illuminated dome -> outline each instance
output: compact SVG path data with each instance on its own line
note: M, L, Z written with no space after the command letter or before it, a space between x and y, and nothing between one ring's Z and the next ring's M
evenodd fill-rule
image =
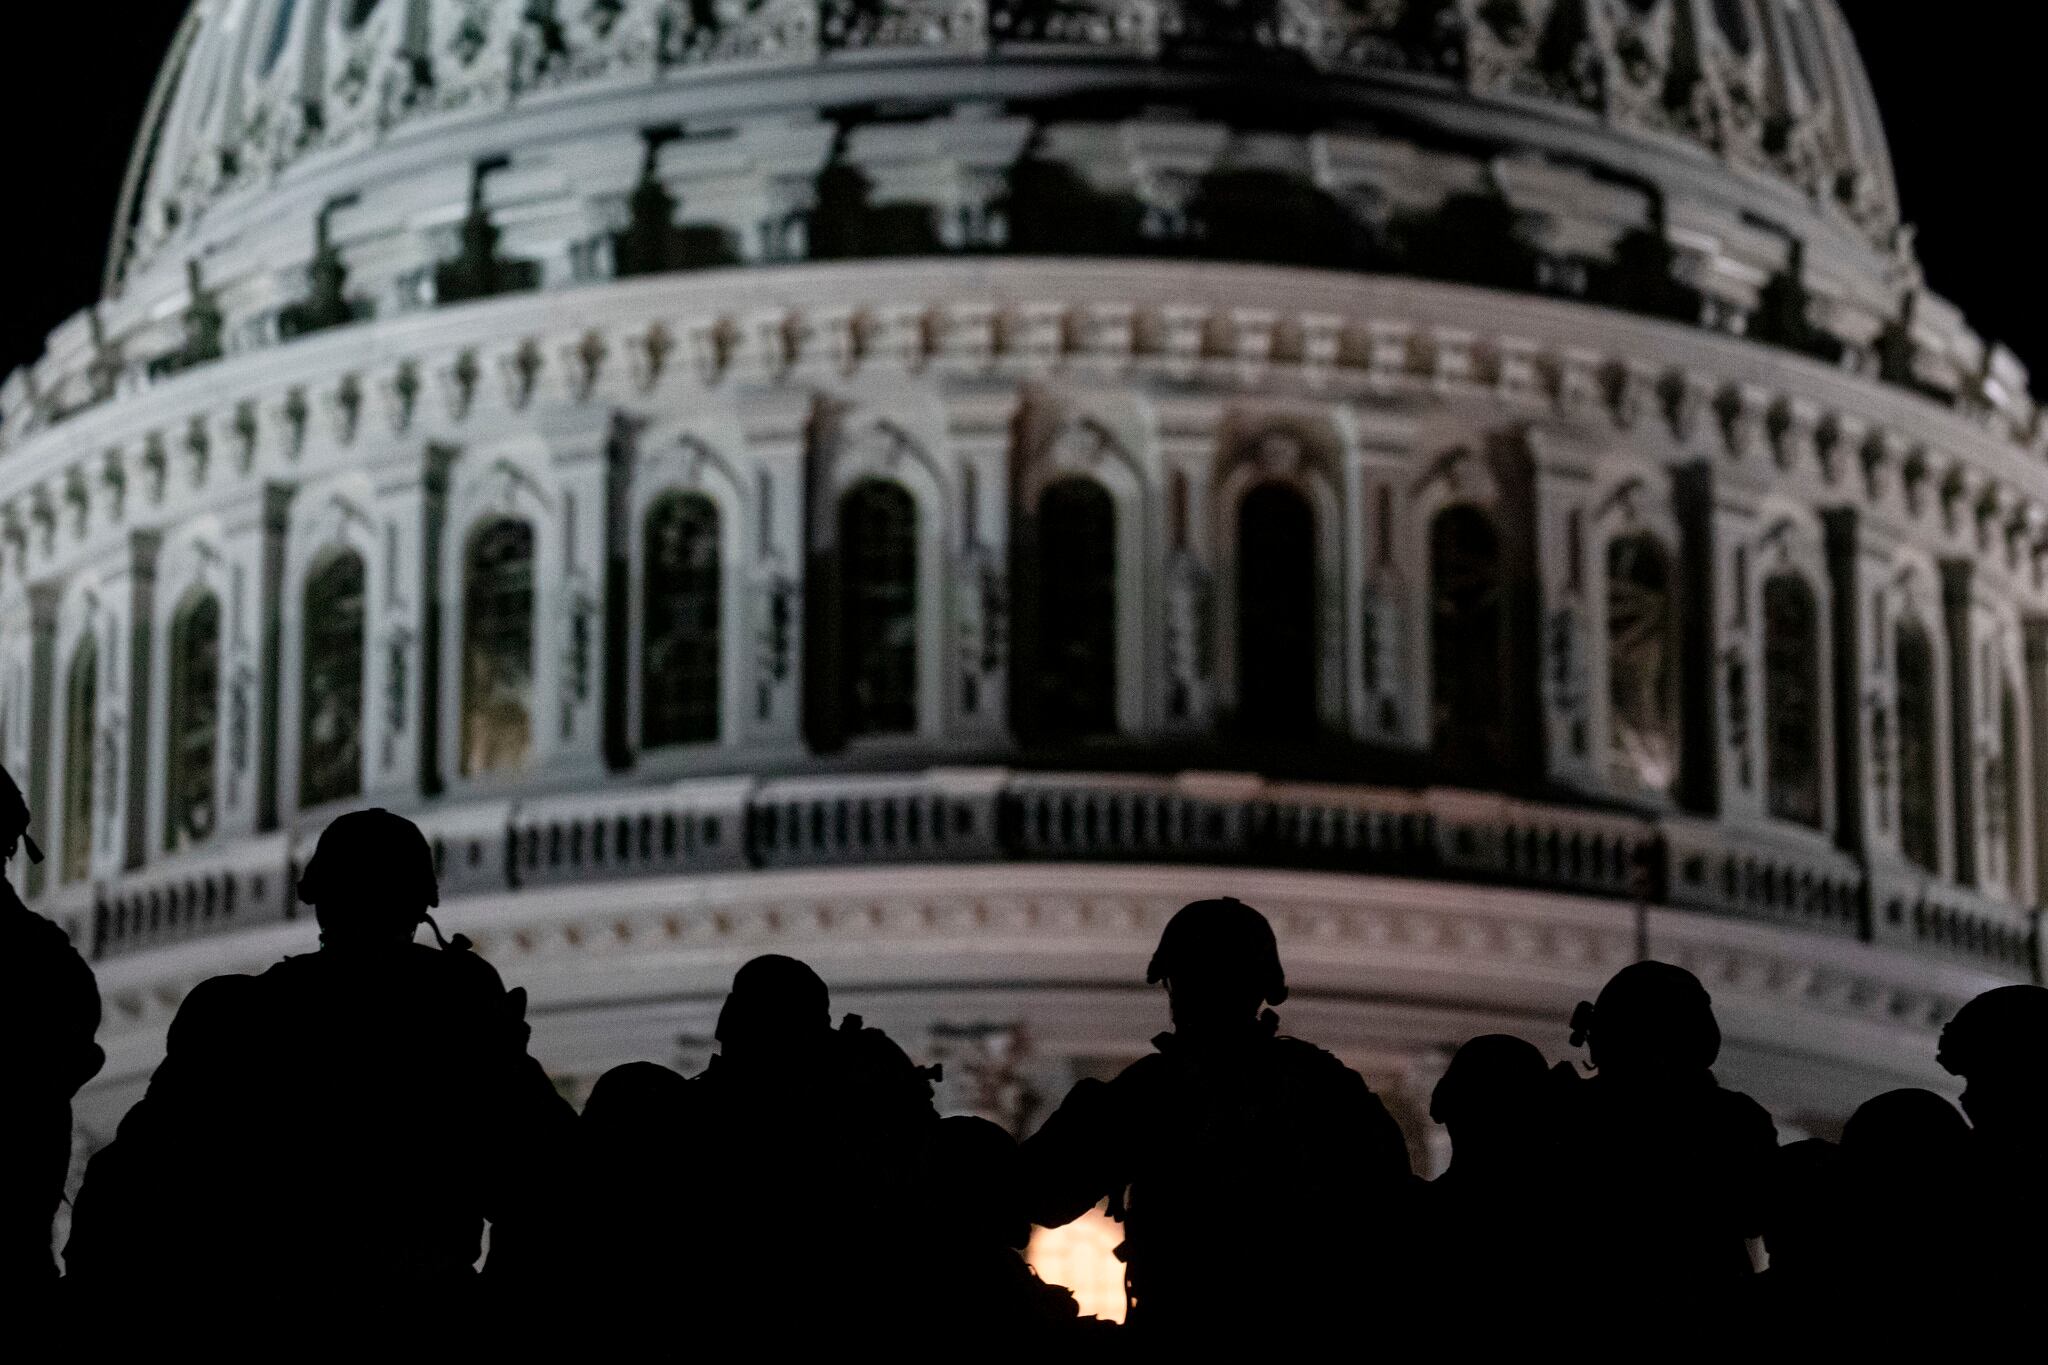
M1797 1131L1823 1132L1878 1089L1951 1084L1932 1061L1940 1021L1987 985L2039 976L2048 811L2048 438L2021 367L1924 286L1900 221L1878 117L1841 14L1829 0L1248 0L200 0L176 43L133 168L104 294L0 387L0 757L23 774L53 859L25 888L92 955L108 1000L108 1069L78 1110L88 1146L138 1093L190 984L309 943L288 888L326 820L362 803L407 811L435 840L452 921L533 994L536 1050L570 1086L633 1057L697 1061L731 970L757 951L793 952L923 1058L949 1061L950 1102L1026 1127L1065 1086L1143 1052L1164 1011L1138 984L1165 917L1195 896L1234 893L1272 914L1294 988L1286 1023L1364 1069L1429 1159L1428 1089L1458 1040L1506 1029L1561 1055L1571 1005L1644 950L1702 974L1728 1035L1722 1070Z
M169 253L202 254L234 232L249 200L321 178L321 169L346 158L348 179L377 175L365 149L386 149L398 171L430 137L452 151L466 126L490 118L497 139L521 144L520 125L555 132L572 102L600 121L660 94L662 118L726 121L741 112L978 100L995 108L1021 100L1211 105L1286 88L1290 107L1273 107L1271 125L1425 130L1445 145L1514 145L1638 185L1707 192L1803 234L1810 218L1882 245L1897 225L1896 196L1877 112L1856 52L1833 0L1247 0L1238 4L1156 0L728 0L210 0L195 7L143 145L113 279ZM1199 175L1212 158L1197 135L1172 152L1163 174ZM1331 185L1369 181L1368 167L1331 168Z

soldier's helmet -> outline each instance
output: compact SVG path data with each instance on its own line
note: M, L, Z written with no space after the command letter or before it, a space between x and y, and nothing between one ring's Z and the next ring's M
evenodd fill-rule
M619 1065L601 1076L585 1104L582 1119L585 1130L598 1132L608 1138L644 1143L670 1143L689 1112L689 1082L671 1068L642 1060Z
M1192 902L1175 914L1166 927L1146 972L1149 985L1166 981L1201 984L1207 990L1230 984L1257 990L1260 999L1276 1007L1287 999L1288 991L1272 927L1263 914L1233 897Z
M754 959L740 967L718 1019L713 1037L728 1051L778 1051L822 1042L831 1030L829 992L823 979L807 965L788 956L768 954Z
M1673 1074L1706 1070L1714 1064L1721 1048L1721 1034L1707 990L1695 975L1683 968L1663 962L1642 961L1621 969L1602 989L1582 1030L1590 1043L1592 1061L1604 1074Z
M1844 1126L1840 1146L1844 1158L1861 1169L1883 1173L1894 1180L1928 1174L1951 1178L1965 1155L1970 1130L1962 1114L1944 1097L1924 1089L1908 1088L1886 1092L1861 1104Z
M1944 1069L1975 1084L2031 1086L2048 1091L2048 986L2012 985L1985 992L1964 1005L1942 1031L1936 1059Z
M301 875L297 893L301 902L314 907L325 939L372 940L409 932L427 920L428 912L439 903L438 882L432 850L419 828L412 822L379 807L341 815L322 833L314 854Z
M1498 1125L1527 1117L1540 1102L1550 1076L1544 1056L1533 1044L1512 1035L1492 1034L1473 1038L1459 1048L1450 1065L1433 1090L1429 1110L1431 1119L1446 1126L1467 1124Z
M985 1118L952 1115L933 1126L922 1179L928 1205L923 1215L931 1222L961 1234L1022 1250L1029 1243L1028 1191L1023 1158L1017 1144L1006 1130Z

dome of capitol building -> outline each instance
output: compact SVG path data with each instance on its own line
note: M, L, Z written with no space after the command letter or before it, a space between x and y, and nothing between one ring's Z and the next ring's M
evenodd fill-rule
M1520 1032L1562 1060L1571 1005L1639 955L1683 963L1707 981L1727 1036L1719 1073L1771 1107L1784 1134L1826 1133L1878 1089L1954 1085L1933 1062L1940 1023L1981 989L2040 977L2048 836L2048 439L2024 369L1921 280L1870 86L1833 0L197 0L173 46L130 169L102 295L0 386L0 758L24 778L50 862L16 871L30 904L66 926L103 985L109 1066L79 1101L82 1151L105 1140L162 1055L168 1022L191 985L313 944L293 875L335 813L378 803L419 821L442 863L443 916L531 993L535 1052L572 1092L623 1060L700 1065L732 970L765 950L810 960L852 1009L948 1069L943 1102L1027 1129L1072 1083L1141 1055L1166 1014L1143 969L1166 916L1197 895L1235 893L1273 917L1294 988L1285 1027L1339 1052L1389 1100L1425 1168L1440 1157L1426 1099L1452 1048L1476 1032Z

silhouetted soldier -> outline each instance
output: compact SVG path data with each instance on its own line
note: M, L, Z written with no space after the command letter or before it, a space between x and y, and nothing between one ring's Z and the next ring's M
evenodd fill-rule
M602 1075L586 1101L579 1123L577 1173L585 1192L576 1220L577 1233L553 1250L562 1290L637 1302L652 1294L688 1293L684 1247L698 1230L692 1196L706 1173L685 1168L677 1159L689 1128L694 1100L689 1081L670 1068L641 1060L616 1067Z
M1767 1169L1761 1233L1768 1256L1768 1269L1756 1282L1751 1300L1778 1329L1815 1329L1818 1324L1839 1322L1843 1316L1843 1292L1853 1284L1849 1264L1849 1237L1845 1223L1849 1210L1841 1149L1824 1139L1812 1138L1781 1146L1773 1153Z
M525 999L462 939L439 951L412 942L439 897L432 856L416 826L383 810L344 814L326 830L297 890L321 926L320 951L286 959L259 976L221 976L202 983L182 1003L149 1090L90 1166L67 1255L73 1275L95 1286L188 1311L226 1295L257 1310L310 1296L351 1305L336 1325L445 1311L441 1301L472 1286L487 1219L493 1223L492 1272L530 1241L573 1132L573 1114L526 1049Z
M57 1278L50 1228L63 1193L71 1155L72 1101L79 1089L99 1071L105 1056L94 1040L102 1009L93 973L56 925L25 907L4 875L0 877L0 1034L9 1049L9 1114L0 1124L0 1283L31 1295L36 1284ZM0 767L0 875L19 847L37 864L43 857L29 834L30 810L10 774Z
M902 1215L909 1192L909 1173L927 1141L924 1126L936 1122L929 1072L919 1069L886 1036L850 1016L841 1030L831 1028L828 988L808 965L772 954L752 960L739 970L714 1032L721 1049L704 1073L690 1082L678 1160L696 1181L693 1211L698 1230L683 1250L682 1270L703 1307L696 1318L719 1335L750 1334L761 1340L865 1337L910 1312L895 1272L904 1257Z
M1113 1082L1083 1080L1024 1148L1034 1221L1050 1227L1069 1222L1106 1198L1127 1229L1123 1245L1132 1329L1177 1338L1311 1333L1341 1314L1355 1323L1357 1297L1373 1244L1384 1236L1410 1172L1405 1143L1392 1118L1357 1073L1315 1046L1278 1035L1278 1018L1260 1005L1284 1003L1288 994L1271 926L1255 909L1228 899L1192 903L1170 921L1148 970L1147 981L1166 984L1174 1029L1154 1039L1157 1052L1130 1065Z
M1938 1055L1940 1066L1967 1082L1960 1103L1972 1126L1970 1169L1956 1184L1973 1211L1969 1255L1988 1293L2010 1289L2037 1296L2048 1275L2048 1243L2037 1230L2048 1225L2048 1073L2048 987L2019 985L1993 989L1968 1002L1942 1031Z
M1454 1153L1447 1171L1419 1191L1412 1276L1428 1307L1423 1316L1438 1323L1433 1334L1443 1354L1461 1354L1527 1338L1566 1290L1556 1273L1559 1207L1554 1195L1553 1090L1545 1057L1531 1043L1505 1034L1476 1037L1461 1047L1431 1095L1430 1117L1448 1129Z
M1676 1322L1736 1295L1752 1271L1746 1240L1762 1233L1764 1194L1777 1135L1768 1113L1746 1096L1720 1088L1712 1072L1722 1041L1706 989L1689 971L1661 962L1641 962L1620 970L1603 989L1596 1004L1582 1003L1573 1018L1573 1043L1588 1043L1596 1075L1586 1081L1561 1068L1561 1163L1574 1209L1572 1255L1587 1292L1601 1304L1602 1326L1619 1327L1650 1321Z
M1022 1256L1030 1235L1022 1155L1013 1139L1000 1126L979 1117L950 1117L934 1126L921 1173L914 1213L914 1259L902 1270L906 1294L914 1296L920 1338L927 1345L965 1352L975 1344L996 1354L1008 1354L1012 1343L1077 1327L1079 1308L1070 1290L1041 1282Z
M1844 1264L1858 1292L1877 1295L1888 1305L1887 1327L1909 1325L1931 1330L1954 1311L1955 1295L1971 1289L1954 1253L1965 1228L1962 1202L1954 1199L1956 1173L1969 1167L1971 1136L1967 1122L1950 1101L1927 1090L1900 1088L1860 1105L1845 1126L1840 1144L1845 1185Z

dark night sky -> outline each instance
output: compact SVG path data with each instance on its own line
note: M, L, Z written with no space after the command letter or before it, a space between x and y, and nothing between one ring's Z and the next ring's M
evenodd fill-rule
M1920 247L1932 285L1959 303L1980 330L2011 345L2038 375L2036 390L2048 394L2048 311L2041 307L2040 231L2028 204L2035 189L2033 136L2040 124L2039 36L2048 31L2048 18L2016 18L2017 5L1999 4L1997 21L1988 20L1989 0L1962 5L1948 24L1932 20L1930 7L1889 0L1845 0L1885 111L1908 216L1920 224ZM118 186L156 69L184 7L183 0L127 0L117 5L75 0L65 5L21 5L8 19L12 62L0 81L0 122L6 154L0 215L0 374L37 354L49 329L96 296Z

